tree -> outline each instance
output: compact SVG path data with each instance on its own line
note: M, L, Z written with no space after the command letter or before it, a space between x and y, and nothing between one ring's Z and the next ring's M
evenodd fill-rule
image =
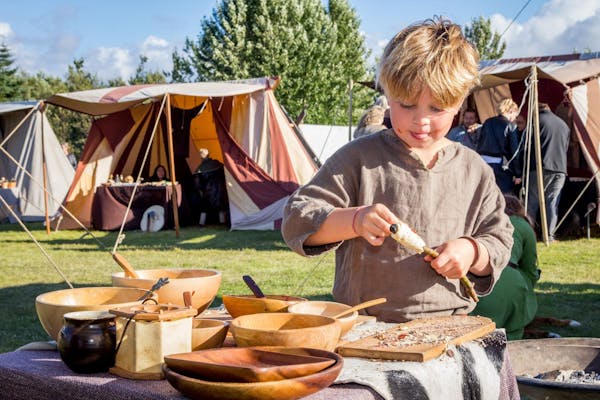
M0 101L22 100L23 93L21 88L22 86L22 80L18 72L18 67L13 67L14 59L9 49L5 43L0 44Z
M201 23L201 31L195 41L187 38L182 53L174 52L171 78L175 81L243 79L264 76L280 76L282 80L277 92L277 97L293 118L308 106L307 122L330 124L347 124L348 84L350 79L357 80L366 79L366 47L358 29L359 21L354 10L349 6L347 0L330 0L326 10L321 0L222 0L216 7L209 18L204 18ZM364 107L369 102L364 95L360 96L358 108ZM364 104L360 104L364 96Z
M501 37L496 31L492 32L491 25L491 20L480 16L480 17L472 19L471 26L465 26L464 28L465 36L477 49L482 60L498 59L502 57L506 48L506 41L501 41Z
M145 84L166 83L166 78L164 74L159 71L146 71L146 64L148 60L148 57L144 55L139 55L139 63L136 69L135 75L128 80L129 84L133 85L140 84Z

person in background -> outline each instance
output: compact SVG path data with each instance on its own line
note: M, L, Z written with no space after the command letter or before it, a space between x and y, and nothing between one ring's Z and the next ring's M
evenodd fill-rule
M510 260L490 294L482 297L471 314L487 317L493 320L498 328L505 328L508 340L518 340L523 338L524 329L535 317L538 307L537 299L534 288L540 277L537 261L536 236L531 222L518 198L511 194L504 194L506 204L505 211L514 227L513 236L513 243Z
M371 299L385 297L387 302L366 310L380 321L403 322L421 317L466 314L476 305L462 289L458 279L468 274L478 293L488 293L508 261L512 240L512 227L504 211L504 202L492 172L475 152L445 138L466 95L479 83L478 51L464 38L460 26L440 18L409 26L394 36L385 49L380 63L379 81L388 99L393 127L348 143L330 157L311 180L290 196L283 213L282 234L288 246L303 256L315 256L335 248L336 260L333 294L336 301L352 305ZM440 253L435 259L417 254L390 238L390 225L402 221L412 228Z
M478 123L476 111L472 109L466 109L463 115L463 123L450 130L447 136L448 139L462 144L476 151L478 141L479 139L481 124Z
M361 117L354 132L353 137L354 139L374 133L375 133L388 128L383 124L384 122L385 108L377 105L373 105L368 109L365 112Z
M77 166L77 160L74 154L71 152L71 148L68 142L62 142L61 146L65 155L66 155L69 162L72 166L74 168L78 167Z
M199 151L201 161L196 170L196 187L200 196L200 214L199 225L204 226L207 222L214 222L218 221L221 225L227 223L228 205L228 199L225 178L224 165L219 161L210 157L209 150L202 147Z
M539 124L541 148L544 194L549 236L549 241L555 241L554 234L558 220L558 207L560 199L560 194L566 180L567 170L567 155L570 132L568 125L560 118L552 112L547 103L539 103ZM528 215L535 221L539 211L539 195L536 174L530 172L528 195ZM535 159L530 161L530 171L537 171Z
M148 181L153 182L157 182L168 181L167 172L165 166L164 166L160 164L155 167L153 174Z
M512 192L513 188L513 175L505 164L507 160L511 160L517 150L518 142L516 139L516 128L514 121L518 114L518 106L511 98L504 98L497 107L498 115L487 119L482 125L479 139L476 150L493 170L498 185L503 193Z

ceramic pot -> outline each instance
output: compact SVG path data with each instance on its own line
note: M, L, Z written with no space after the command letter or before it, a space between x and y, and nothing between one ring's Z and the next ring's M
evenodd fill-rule
M88 373L105 372L115 364L116 331L115 324L115 316L105 311L81 311L79 312L71 312L64 315L64 324L59 333L57 341L58 348L62 361L73 371L79 373Z

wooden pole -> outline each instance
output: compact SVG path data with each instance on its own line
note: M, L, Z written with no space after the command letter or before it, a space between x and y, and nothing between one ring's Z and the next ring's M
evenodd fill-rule
M353 103L353 81L351 78L349 81L349 99L348 120L348 141L350 142L352 139L352 125Z
M547 221L547 216L545 204L544 184L542 163L541 146L539 126L539 107L538 90L537 65L532 65L532 82L534 109L533 117L535 150L536 162L536 173L538 191L539 207L541 220L542 236L544 242L548 247L549 243L549 239Z
M45 219L46 231L47 235L50 235L51 231L48 208L49 208L48 203L47 177L47 166L45 154L45 142L44 119L44 104L40 102L39 107L41 118L41 125L42 147L42 157L43 181L44 197Z
M173 209L174 220L176 235L178 239L180 235L179 230L178 201L178 197L176 183L176 176L174 160L173 138L171 114L171 105L170 94L167 94L166 109L167 128L168 138L168 144L169 164L171 180L172 193L171 198Z

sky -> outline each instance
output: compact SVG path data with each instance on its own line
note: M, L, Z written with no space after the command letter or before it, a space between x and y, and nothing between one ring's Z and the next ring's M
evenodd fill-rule
M96 1L74 0L0 0L0 38L10 49L15 59L15 64L27 73L34 74L40 71L53 76L65 77L69 66L74 59L83 58L87 69L105 80L121 77L126 80L133 74L142 54L148 57L148 69L171 71L171 55L174 49L180 52L186 39L196 40L202 19L209 16L220 0L172 0L167 2L155 0L108 0ZM504 58L566 54L585 50L600 51L600 0L437 0L433 1L395 0L349 0L361 20L360 28L368 48L372 49L372 57L379 55L387 42L395 33L411 23L439 15L446 17L461 25L466 25L479 16L491 19L493 29L500 33L507 44ZM525 4L520 16L513 20Z

